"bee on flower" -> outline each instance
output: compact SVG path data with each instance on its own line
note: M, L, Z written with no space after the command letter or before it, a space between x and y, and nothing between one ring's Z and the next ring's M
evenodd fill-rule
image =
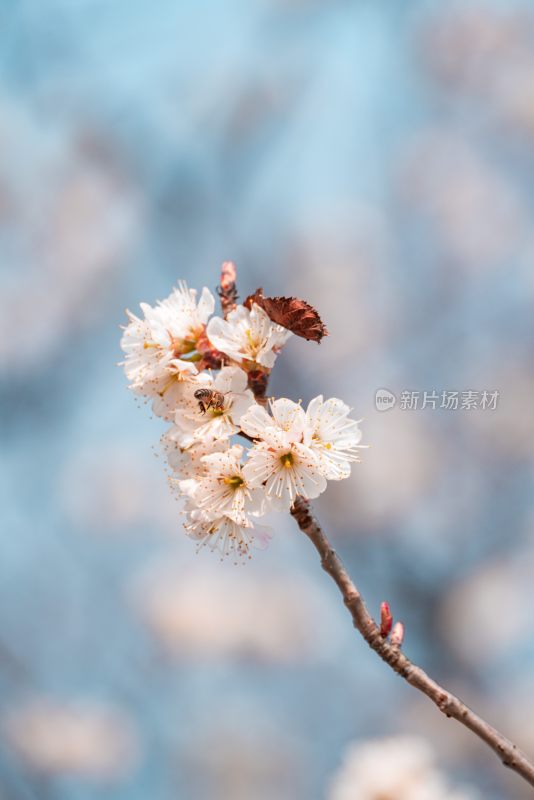
M175 425L177 433L180 432L182 446L187 446L195 442L228 439L239 432L241 418L255 403L253 394L247 387L247 374L238 367L223 367L213 379L204 373L197 383L191 383L182 398L175 412ZM216 402L202 401L202 397L212 399L215 393Z

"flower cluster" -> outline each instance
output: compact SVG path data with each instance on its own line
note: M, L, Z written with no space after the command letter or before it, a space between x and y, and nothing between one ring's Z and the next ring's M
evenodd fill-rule
M171 423L163 438L171 475L171 484L183 498L186 517L184 527L189 536L224 555L247 556L251 546L265 546L270 536L269 529L258 523L269 511L288 511L299 494L308 500L324 492L328 480L340 480L349 476L351 463L358 460L361 434L357 422L349 418L349 407L339 399L316 397L305 408L286 397L265 401L257 386L266 387L268 376L291 331L274 321L262 307L253 301L225 308L226 318L214 316L215 299L206 287L199 296L182 281L170 296L153 307L141 303L142 319L131 314L120 344L126 355L123 365L132 391L151 400L154 413Z

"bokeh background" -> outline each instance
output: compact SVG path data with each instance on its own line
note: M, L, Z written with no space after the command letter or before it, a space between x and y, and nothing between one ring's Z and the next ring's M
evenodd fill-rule
M332 334L320 347L294 338L278 360L272 392L306 400L319 393L342 397L354 408L370 447L348 481L330 487L314 505L374 612L384 598L407 626L405 650L534 755L533 505L534 299L534 9L529 1L447 3L296 0L226 0L212 3L135 0L21 0L0 3L0 329L2 462L0 589L0 796L5 800L318 800L326 796L349 742L410 733L427 739L449 784L489 800L530 797L529 791L492 754L387 670L360 640L308 541L283 517L270 548L244 567L220 562L185 538L157 450L163 425L133 401L117 363L124 308L165 297L177 278L214 288L222 260L236 260L242 297L262 284L266 293L302 295L318 307ZM498 410L375 411L373 394L378 387L400 390L500 390ZM374 800L355 787L353 800Z

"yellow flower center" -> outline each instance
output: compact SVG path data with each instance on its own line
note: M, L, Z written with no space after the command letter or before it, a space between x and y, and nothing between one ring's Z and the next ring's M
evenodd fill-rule
M179 357L182 360L189 362L197 362L202 360L202 354L195 351L188 353L184 353L180 355L175 354L175 357Z
M169 346L174 358L183 358L184 360L195 361L202 359L202 355L197 352L197 347L198 341L203 332L203 327L196 329L191 329L186 337L182 339L173 336L170 330L167 330L169 338Z
M258 337L254 337L251 330L247 328L246 332L246 336L251 355L256 356L257 352L259 348L260 344Z
M239 475L233 475L235 476L228 477L224 479L224 483L233 489L236 489L244 484L243 478Z
M289 468L293 465L294 461L294 457L292 453L288 452L280 457L280 460L284 468Z

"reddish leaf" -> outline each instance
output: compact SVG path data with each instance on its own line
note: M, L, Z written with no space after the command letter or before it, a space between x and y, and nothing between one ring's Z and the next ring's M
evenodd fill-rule
M245 299L244 304L249 310L254 302L265 311L271 320L301 337L319 343L324 336L329 334L317 311L305 301L294 297L265 297L261 288Z

